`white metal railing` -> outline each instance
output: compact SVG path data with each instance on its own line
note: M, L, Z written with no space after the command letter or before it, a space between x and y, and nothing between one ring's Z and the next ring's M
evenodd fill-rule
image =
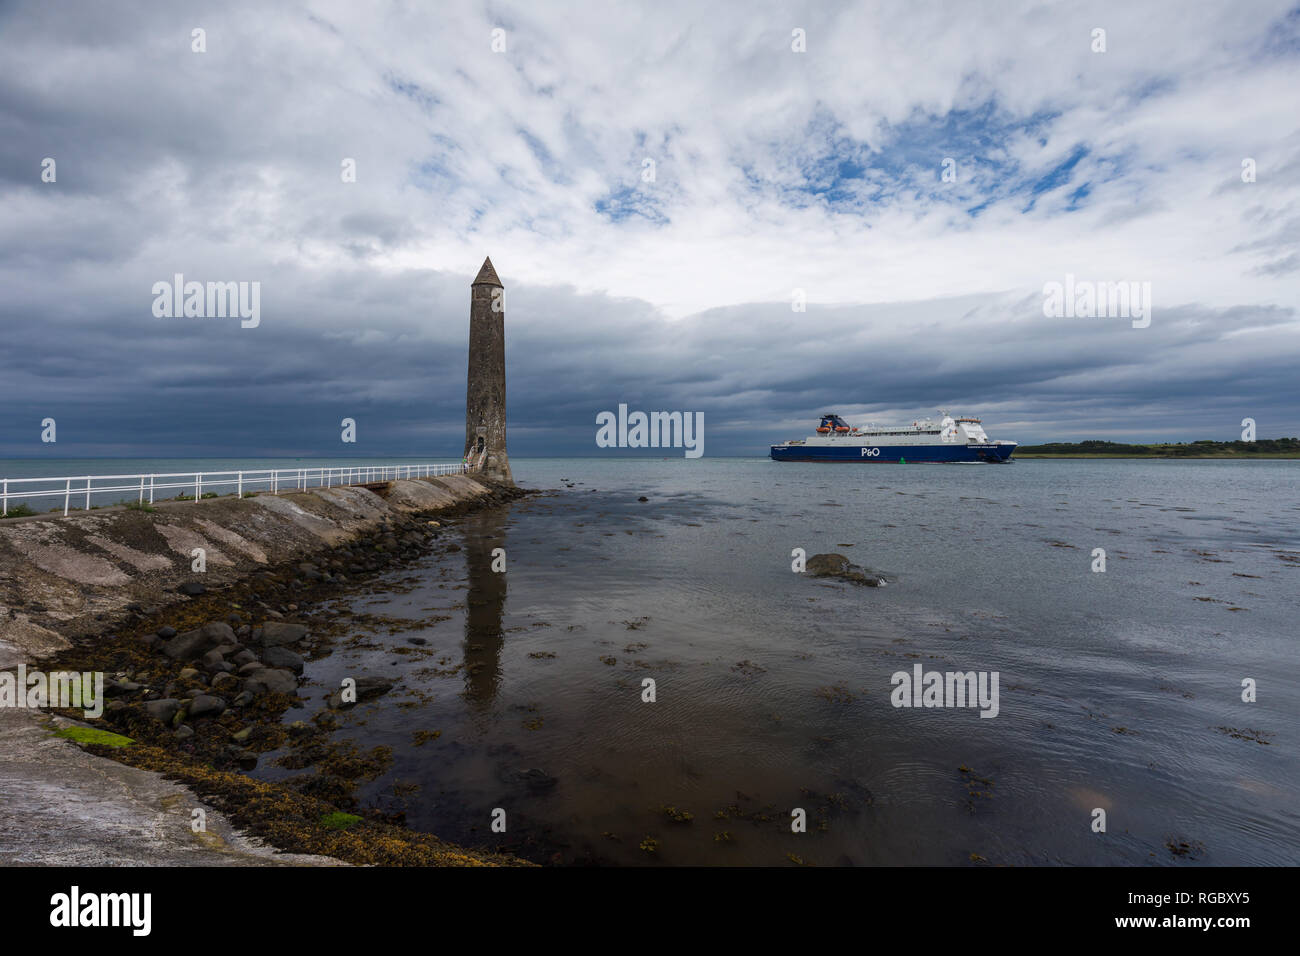
M192 490L194 500L200 500L206 492L219 497L215 489L223 487L242 498L246 491L267 491L273 494L289 491L303 491L313 487L331 487L454 474L466 471L464 464L426 464L382 465L363 464L349 466L157 474L109 475L4 479L0 483L0 517L7 513L12 500L64 497L63 515L67 517L74 495L89 511L92 497L127 493L137 495L137 504L154 503L156 493L180 489L179 498ZM18 485L37 485L31 490L14 490Z

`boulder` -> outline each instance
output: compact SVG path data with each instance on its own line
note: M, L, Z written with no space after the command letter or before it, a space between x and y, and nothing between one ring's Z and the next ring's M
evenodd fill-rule
M170 723L180 708L182 702L173 698L165 698L157 700L148 701L143 704L145 711L164 724Z
M358 700L367 700L381 696L391 690L395 685L398 678L378 675L366 675L356 679L356 690Z
M299 642L307 636L307 629L304 625L273 621L267 621L261 629L260 643L264 646L279 646Z
M836 577L849 582L870 587L880 587L887 583L884 577L878 573L851 563L845 555L832 553L814 555L807 559L805 570L809 575L817 577Z
M211 622L198 629L180 634L167 641L163 646L163 653L176 660L193 660L201 657L209 650L223 644L235 644L235 637L232 629L224 622Z
M257 754L248 750L241 749L232 752L232 756L235 761L240 770L251 770L255 768L259 759Z
M292 671L272 668L263 668L250 673L245 682L245 690L259 696L268 693L275 693L294 694L297 689L297 679Z
M262 655L262 660L268 667L288 669L299 675L303 672L305 661L301 656L286 647L273 646L265 649Z
M206 624L200 629L209 639L213 648L225 644L237 644L237 639L231 625L224 621L214 621Z
M366 675L356 679L355 695L356 701L345 700L342 689L330 696L329 706L334 709L347 708L362 701L379 697L386 693L395 686L397 678L374 675Z
M193 630L177 635L165 643L162 648L165 655L175 660L192 660L201 656L207 649L209 645L208 639L201 630Z
M219 697L208 695L200 695L193 698L188 707L189 717L193 719L204 717L215 717L223 713L227 706L224 700Z
M142 689L142 685L136 682L123 680L111 680L106 683L103 694L107 697L116 697L123 696L135 693Z

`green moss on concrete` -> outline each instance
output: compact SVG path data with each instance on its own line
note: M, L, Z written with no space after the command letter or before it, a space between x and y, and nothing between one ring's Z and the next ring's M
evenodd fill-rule
M110 732L86 727L66 727L55 732L54 736L72 740L80 744L99 745L119 748L129 746L135 742L130 738Z

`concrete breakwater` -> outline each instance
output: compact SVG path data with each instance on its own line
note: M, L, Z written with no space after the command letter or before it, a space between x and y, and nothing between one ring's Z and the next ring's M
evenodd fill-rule
M222 587L263 567L310 555L401 515L465 507L500 493L494 486L461 474L433 479L399 480L381 486L318 488L299 493L156 503L151 510L127 508L97 509L59 518L40 516L0 521L0 668L44 657L68 647L68 636L101 633L125 616L130 619L186 599L180 588L196 592ZM204 572L192 570L201 550Z
M31 709L0 708L0 742L7 767L0 775L0 862L322 862L321 856L272 857L245 838L248 833L300 854L324 854L358 863L475 864L517 861L473 852L354 813L349 785L381 765L385 756L330 742L330 718L283 727L281 716L294 705L304 656L330 653L325 627L311 633L298 614L362 578L439 547L440 521L523 494L515 488L458 475L361 487L317 489L282 495L159 503L151 509L104 509L61 518L38 517L0 522L0 666L105 674L108 707L88 728L71 709L52 719ZM255 781L241 773L292 738L298 768L321 768L295 789ZM181 809L205 805L217 818L197 843ZM72 806L81 824L71 835L46 824ZM98 759L49 734L55 729L115 763ZM201 795L179 790L149 771L161 772ZM101 797L107 786L124 795L113 803ZM357 690L374 692L363 677Z

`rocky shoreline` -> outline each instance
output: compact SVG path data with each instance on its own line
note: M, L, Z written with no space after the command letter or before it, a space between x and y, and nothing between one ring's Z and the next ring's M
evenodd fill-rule
M404 828L402 818L361 809L352 794L358 785L383 773L391 755L381 746L367 752L330 739L337 711L389 690L381 676L357 674L354 687L339 690L312 720L284 722L286 712L302 705L297 683L305 662L328 653L347 628L311 620L312 609L347 592L348 587L435 551L459 549L442 541L447 521L462 513L498 505L528 493L512 486L445 480L395 483L380 489L331 489L358 500L374 518L347 529L335 518L339 533L316 526L316 549L293 548L287 560L251 561L241 568L230 565L217 581L191 574L153 607L129 600L118 615L99 614L100 632L82 635L38 664L46 671L103 672L106 703L101 719L86 721L81 711L57 711L86 732L71 735L86 751L181 782L226 816L236 828L285 852L322 855L361 865L518 865L524 862L496 852L464 849ZM247 775L269 751L283 751L276 764L302 772L282 782L268 783ZM271 506L280 515L288 503L310 517L315 505L310 491ZM9 609L10 620L50 610L21 597Z

